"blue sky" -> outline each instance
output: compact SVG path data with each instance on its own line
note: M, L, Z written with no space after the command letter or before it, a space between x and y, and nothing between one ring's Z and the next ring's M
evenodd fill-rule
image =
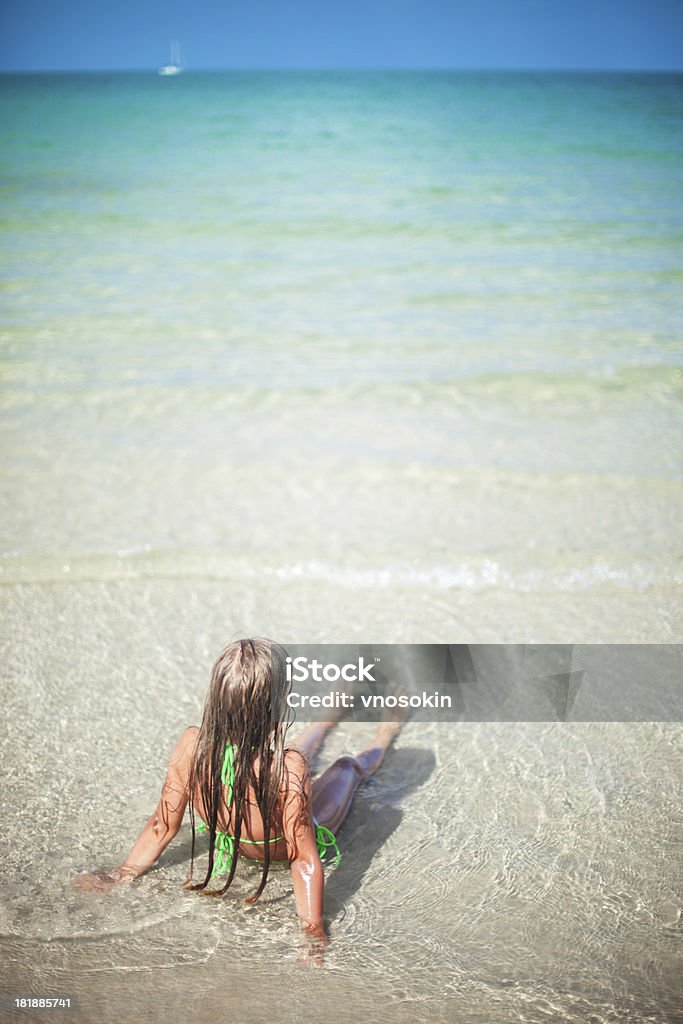
M0 15L0 70L152 69L168 60L170 39L179 38L189 68L411 68L683 69L683 3L679 0L427 0L194 0L116 0L2 0Z

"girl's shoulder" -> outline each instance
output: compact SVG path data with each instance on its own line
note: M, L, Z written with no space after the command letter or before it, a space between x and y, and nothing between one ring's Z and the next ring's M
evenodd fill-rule
M308 756L298 746L293 746L284 748L284 755L285 763L292 769L299 768L300 771L309 771L310 767Z
M192 764L196 747L199 730L197 726L190 726L182 733L170 755L167 772L169 779L176 780L184 786L187 780Z
M199 727L195 726L188 726L181 735L176 744L171 756L171 761L184 761L192 757L196 746L199 733Z
M286 748L284 752L285 773L286 777L285 782L286 786L298 785L299 789L305 787L308 783L310 779L310 765L309 760L305 753L300 749L294 746Z
M196 745L200 730L198 726L192 725L187 727L181 735L177 745L178 748L184 751L192 751Z

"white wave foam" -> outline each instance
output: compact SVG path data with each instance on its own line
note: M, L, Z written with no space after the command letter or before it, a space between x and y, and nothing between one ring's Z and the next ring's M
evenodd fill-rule
M29 556L17 551L6 551L0 561L0 582L8 585L16 583L107 581L145 579L191 579L252 581L256 584L268 581L287 584L323 582L350 589L369 590L411 589L429 591L459 590L473 592L496 589L523 592L583 591L599 588L614 588L640 591L652 587L674 587L683 583L683 575L670 565L632 563L619 566L600 559L582 566L544 564L533 568L507 566L493 559L464 559L459 564L427 566L392 564L383 566L340 564L314 559L262 565L212 551L188 552L140 545L116 551L74 555L66 552L49 557Z
M332 565L314 560L276 567L266 567L265 574L284 581L320 580L355 589L388 589L394 587L415 587L436 590L462 589L475 591L496 588L524 591L553 590L571 591L589 589L606 584L614 584L631 589L643 589L663 582L655 571L636 564L623 568L615 568L604 562L598 562L585 567L571 567L552 569L538 569L515 573L503 567L496 561L486 559L478 564L464 564L459 566L416 569L411 567L363 568ZM667 585L683 583L681 576L666 581Z

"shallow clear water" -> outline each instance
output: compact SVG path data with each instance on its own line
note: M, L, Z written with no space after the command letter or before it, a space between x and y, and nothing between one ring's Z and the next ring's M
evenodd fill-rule
M182 891L189 860L189 833L184 829L156 871L139 883L100 898L71 891L69 877L82 868L116 861L154 803L169 736L180 717L161 680L150 682L131 715L131 694L106 678L84 695L81 681L74 681L60 697L40 700L37 686L20 692L41 709L31 724L13 727L8 763L19 765L22 751L41 751L9 773L4 790L10 804L3 847L3 943L17 991L70 994L79 1000L77 1019L136 1020L144 1006L165 1019L211 1021L218 1014L294 1020L314 1000L317 1015L405 1021L651 1021L674 1020L679 997L681 907L677 859L681 734L678 726L595 724L409 724L379 774L361 790L340 835L343 863L328 870L326 904L332 943L321 972L302 966L287 868L275 869L264 898L253 910L240 902L254 887L258 871L243 867L231 896L219 903ZM346 724L331 737L319 764L368 740L370 727ZM186 704L198 703L199 691L190 686Z
M339 835L344 860L327 870L326 909L332 942L321 971L304 967L287 868L275 869L262 902L249 909L241 902L254 888L258 869L243 865L234 890L219 903L182 890L188 867L190 834L186 825L155 871L136 884L102 897L73 891L71 880L79 871L120 862L157 800L168 754L183 727L199 720L210 664L223 638L222 608L206 590L183 609L147 585L146 604L130 603L126 585L105 592L85 582L65 592L63 586L41 589L28 632L25 608L16 605L7 622L16 640L6 645L2 800L0 948L5 961L5 991L77 996L79 1021L136 1022L143 1010L161 1019L207 1022L247 1013L256 1021L293 1020L314 1000L317 1015L370 1020L500 1022L675 1021L680 993L680 792L682 741L681 725L642 723L408 723L379 773L360 790ZM342 722L319 754L317 770L342 753L357 750L371 738L372 723ZM496 648L485 652L491 668Z

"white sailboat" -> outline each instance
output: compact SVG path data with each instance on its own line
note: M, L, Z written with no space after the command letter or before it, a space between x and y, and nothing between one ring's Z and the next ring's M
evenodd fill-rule
M184 65L182 61L179 42L175 40L171 42L171 60L169 64L159 67L158 74L162 76L168 76L180 74L184 69Z

